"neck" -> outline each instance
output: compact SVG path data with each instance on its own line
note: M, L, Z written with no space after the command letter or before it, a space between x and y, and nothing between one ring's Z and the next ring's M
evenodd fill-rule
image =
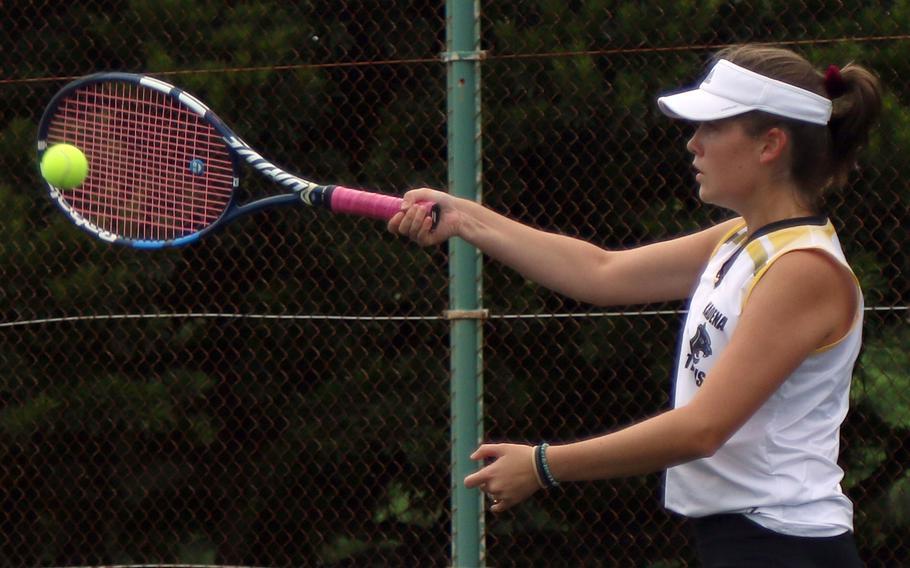
M768 224L789 219L817 215L817 211L805 204L798 196L800 195L798 189L792 186L785 185L754 192L756 198L737 212L745 219L750 235L755 231Z

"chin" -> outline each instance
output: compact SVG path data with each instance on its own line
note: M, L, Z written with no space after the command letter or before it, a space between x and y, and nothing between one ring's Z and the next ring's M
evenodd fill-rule
M725 203L723 199L718 199L718 196L711 194L711 191L706 191L703 187L699 189L698 196L700 201L704 204L722 208L727 209L731 209L729 205Z
M709 204L716 204L712 200L710 189L706 189L704 185L699 185L698 192L698 196L700 200L704 203Z

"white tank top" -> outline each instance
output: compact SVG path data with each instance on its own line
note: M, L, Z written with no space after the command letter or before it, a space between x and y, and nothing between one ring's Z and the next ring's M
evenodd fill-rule
M858 308L854 323L844 338L811 354L743 426L712 456L667 469L664 502L668 509L693 518L720 513L742 513L766 528L785 534L816 537L833 536L852 530L853 506L839 486L844 473L838 465L839 431L848 409L851 374L860 348L863 310L861 293L857 282ZM688 404L704 381L709 381L711 368L730 340L750 292L772 263L785 253L801 249L821 250L850 271L831 222L818 216L775 223L760 230L747 240L744 222L727 234L713 253L691 299L676 366L674 408Z

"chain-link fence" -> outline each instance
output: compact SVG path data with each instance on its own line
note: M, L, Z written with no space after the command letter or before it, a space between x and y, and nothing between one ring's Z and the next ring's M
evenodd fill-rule
M74 2L2 2L0 102L0 265L5 282L0 291L0 565L12 567L160 562L294 566L444 566L450 563L449 383L446 250L422 250L385 232L381 224L290 209L257 214L189 248L152 253L102 245L71 226L42 194L34 160L35 127L48 100L68 79L100 70L147 71L196 93L265 156L315 179L398 192L414 186L446 186L445 5L435 2L215 2L202 0ZM910 13L901 3L788 1L742 2L534 2L482 2L483 194L487 205L537 226L587 238L608 247L626 247L695 229L726 214L698 203L684 145L688 133L656 112L655 94L692 82L714 48L745 41L786 43L821 67L856 60L879 72L886 87L886 114L849 188L830 199L829 210L866 292L866 337L843 435L844 488L855 502L857 538L869 566L910 566L910 373L906 230L910 110L904 105ZM608 311L567 301L492 263L484 263L484 425L487 439L559 441L597 434L666 408L682 304ZM659 475L568 486L557 493L539 495L504 516L487 518L486 561L494 566L694 566L689 536L680 520L661 508ZM252 197L273 189L252 175L242 184Z

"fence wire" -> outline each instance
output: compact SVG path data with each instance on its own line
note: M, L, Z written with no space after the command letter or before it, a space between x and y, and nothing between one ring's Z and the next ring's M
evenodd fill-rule
M386 233L381 223L275 209L247 218L189 248L157 253L110 247L73 228L42 194L33 152L37 122L51 95L71 78L102 70L141 71L166 78L200 97L264 156L312 178L398 193L415 186L446 186L445 16L442 2L82 1L2 3L0 87L0 430L0 566L17 567L163 563L275 566L445 566L450 562L448 260L445 249L422 249ZM851 412L842 430L843 487L856 504L857 539L868 566L910 566L910 332L908 326L908 131L907 88L910 12L893 3L799 0L680 2L533 2L482 2L483 192L486 204L530 224L622 248L693 230L726 215L697 202L685 149L686 131L657 113L655 94L692 82L713 50L738 42L785 43L821 67L856 60L878 72L886 87L886 113L848 188L827 203L866 295L865 346L855 376ZM667 408L671 365L685 305L669 304L606 310L557 297L494 263L484 263L484 424L488 439L559 441L598 434ZM661 509L660 475L570 486L532 499L507 515L487 518L487 561L490 566L601 566L670 568L696 565L688 533L680 520ZM273 191L252 174L242 182L246 199Z

